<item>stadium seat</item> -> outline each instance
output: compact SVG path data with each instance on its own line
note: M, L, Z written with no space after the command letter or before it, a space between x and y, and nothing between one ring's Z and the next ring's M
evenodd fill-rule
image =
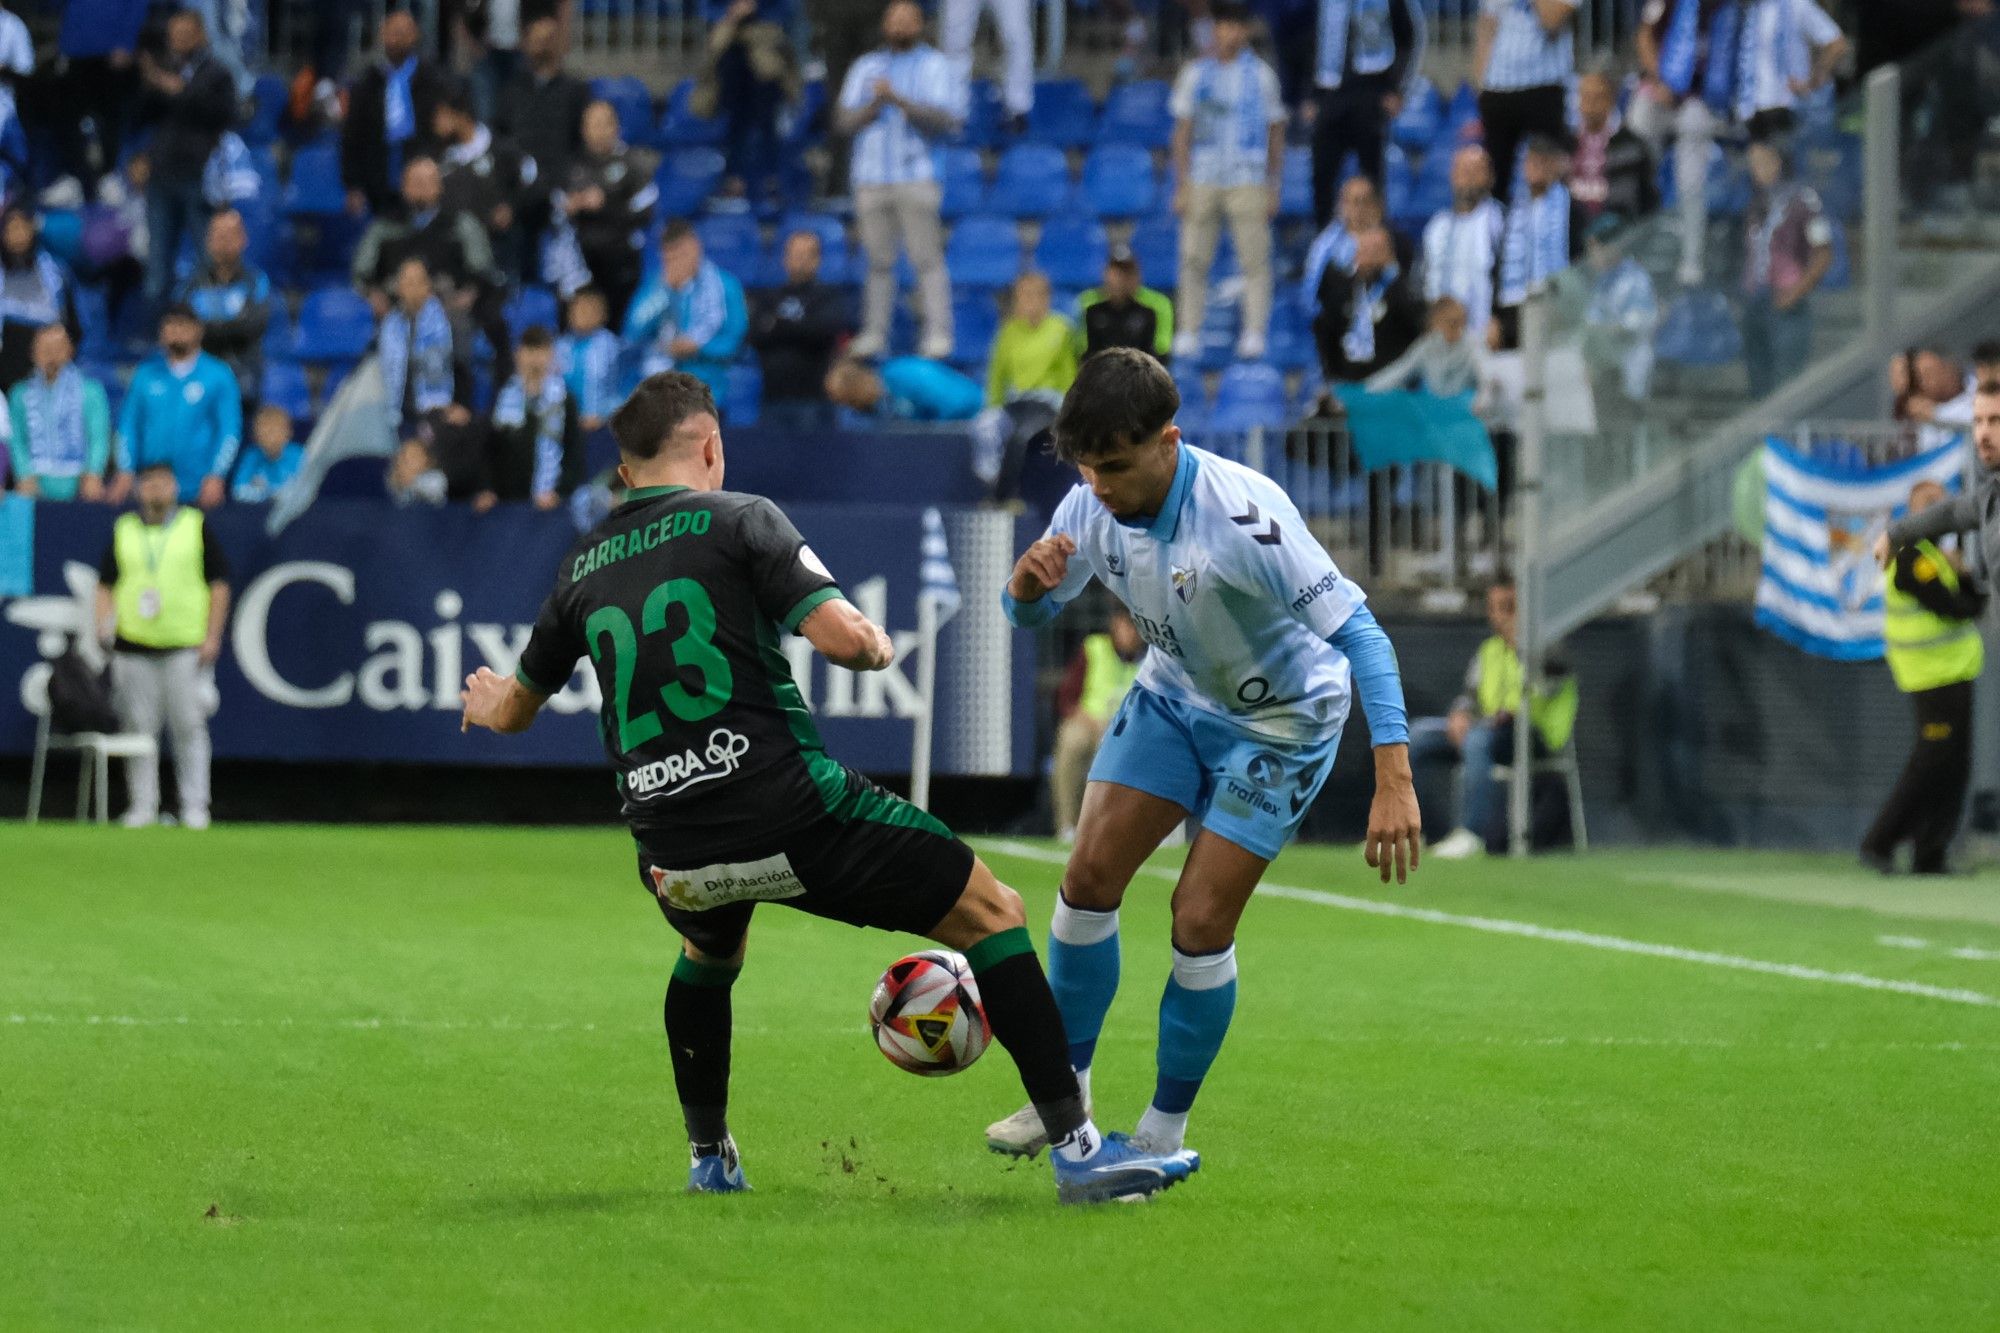
M991 292L954 292L954 349L950 363L976 378L984 377L1000 321L998 304Z
M289 309L282 298L275 293L274 298L270 303L269 313L262 345L267 358L281 358L289 356L295 340L295 328Z
M940 210L943 219L950 221L986 211L987 188L980 153L971 147L943 147L934 153L934 164L942 194Z
M1160 205L1159 177L1150 152L1141 146L1113 143L1100 146L1091 152L1083 166L1082 191L1090 211L1100 218L1138 218L1153 213Z
M1420 153L1428 150L1447 126L1447 106L1434 84L1427 78L1419 76L1404 94L1404 106L1390 127L1391 140L1409 152Z
M1066 158L1061 149L1042 143L1024 142L1009 148L1001 157L989 202L990 210L1019 218L1040 218L1062 210L1069 201L1071 187Z
M1173 363L1171 372L1180 395L1184 410L1193 409L1205 413L1211 408L1205 377L1198 367L1184 360L1177 360Z
M999 147L1004 114L999 92L991 80L979 79L973 81L968 96L967 116L953 144L975 150Z
M1224 369L1217 391L1211 422L1214 429L1226 431L1245 431L1256 428L1283 429L1291 424L1292 414L1285 392L1283 374L1274 366L1263 363L1236 363Z
M707 257L746 286L764 285L760 281L766 268L764 243L755 220L747 214L727 214L702 218L695 227Z
M1178 281L1179 221L1169 214L1158 213L1141 218L1136 225L1128 242L1140 265L1142 281L1148 286L1165 291L1173 291Z
M632 75L612 78L597 78L590 81L590 93L593 98L607 102L616 113L621 137L631 145L652 145L656 140L656 129L652 93L643 81Z
M1446 106L1440 131L1440 141L1444 146L1454 148L1477 137L1476 128L1479 122L1478 95L1468 82L1461 81L1451 100Z
M1309 147L1288 147L1285 151L1282 167L1279 216L1281 220L1310 220L1313 214L1313 196L1311 151Z
M724 413L731 426L755 426L760 418L763 390L763 378L761 368L754 360L734 363L728 369Z
M1665 364L1693 367L1714 367L1734 364L1742 359L1743 350L1740 330L1726 298L1713 290L1694 290L1685 292L1668 306L1655 335L1654 345L1657 359Z
M1805 137L1795 152L1795 174L1802 183L1812 186L1819 195L1823 206L1830 216L1845 221L1856 221L1861 215L1863 190L1861 142L1859 136L1845 133L1820 133Z
M367 301L346 286L329 286L309 293L302 305L291 354L298 360L313 363L346 363L358 360L366 351L374 337L376 324L374 314Z
M1052 218L1044 225L1035 253L1035 265L1058 287L1079 288L1093 286L1100 280L1107 252L1107 239L1103 226L1095 221L1071 217Z
M1028 115L1026 139L1037 144L1069 148L1081 147L1091 141L1097 112L1088 91L1080 80L1072 78L1039 79L1035 86L1034 103Z
M251 95L252 111L240 130L243 140L253 149L269 145L278 138L289 99L289 89L284 79L272 74L264 74L256 78Z
M304 368L295 361L274 359L266 361L259 387L260 401L282 407L296 425L313 416L312 402Z
M1160 80L1142 80L1117 85L1108 95L1097 128L1096 140L1099 145L1126 145L1162 151L1168 146L1172 131L1172 120L1168 107L1171 86Z
M642 135L639 141L654 142L667 151L674 152L692 147L721 145L725 134L725 125L718 119L697 116L688 108L694 85L691 80L683 80L673 88L661 113L656 138L649 132Z
M81 334L78 356L87 359L109 359L115 355L115 341L112 336L112 322L106 294L101 287L79 284L73 290L74 306Z
M40 215L39 226L41 243L50 255L65 265L74 266L80 253L83 227L82 213L75 209L47 209Z
M995 288L1007 285L1019 274L1021 266L1021 243L1015 223L1010 219L991 216L977 216L964 219L956 224L946 245L946 259L954 284L972 289Z
M303 148L293 155L290 180L283 194L283 212L289 216L328 216L345 214L345 190L341 182L337 143L321 142Z
M517 341L527 328L538 325L557 335L562 332L560 311L556 295L545 287L529 286L523 288L509 299L505 307L506 321L511 334Z
M1308 321L1288 288L1280 291L1274 305L1267 340L1267 360L1282 372L1299 372L1307 370L1316 364L1317 350Z
M1224 369L1235 362L1235 349L1240 330L1240 308L1236 302L1217 300L1212 289L1203 320L1197 332L1200 346L1195 365L1203 370L1216 371Z
M720 182L725 166L723 156L713 148L697 147L671 152L663 159L656 175L659 197L658 211L662 217L690 217L701 209Z

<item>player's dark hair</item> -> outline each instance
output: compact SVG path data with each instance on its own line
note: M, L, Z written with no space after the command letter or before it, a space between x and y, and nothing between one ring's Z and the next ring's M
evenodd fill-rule
M700 380L682 371L665 371L648 376L611 418L610 427L624 457L642 462L657 457L684 421L699 414L718 414L710 389Z
M524 329L518 338L518 347L522 350L531 350L548 349L554 347L554 337L549 328L540 324L533 324Z
M1165 367L1151 355L1136 348L1110 348L1086 358L1066 395L1052 430L1053 449L1058 459L1071 464L1086 463L1153 437L1172 421L1181 403L1178 389Z

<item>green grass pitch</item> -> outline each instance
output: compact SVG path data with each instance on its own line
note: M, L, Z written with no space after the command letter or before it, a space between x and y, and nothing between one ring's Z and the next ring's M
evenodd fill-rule
M1876 881L1833 859L1671 852L1427 866L1408 888L1375 884L1351 848L1295 848L1270 879L1324 895L1260 897L1241 931L1242 988L1235 1026L1190 1127L1206 1164L1193 1182L1144 1207L1059 1209L1045 1164L1012 1166L982 1150L981 1127L1022 1100L1004 1051L953 1080L912 1079L871 1049L864 1007L878 971L914 942L763 909L738 997L732 1120L756 1193L733 1198L683 1196L685 1153L657 1011L674 946L617 831L221 827L205 834L0 826L0 1327L870 1328L943 1319L955 1328L1996 1329L2000 1319L2000 880ZM1165 973L1168 879L1145 875L1124 912L1125 984L1099 1049L1099 1120L1129 1128L1151 1088L1154 1008ZM1057 871L1046 845L981 844L1043 937Z

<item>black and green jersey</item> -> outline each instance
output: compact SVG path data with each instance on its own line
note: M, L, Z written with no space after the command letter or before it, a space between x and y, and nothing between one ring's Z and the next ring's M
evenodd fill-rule
M778 642L779 628L794 629L820 604L841 595L835 581L786 516L768 498L667 486L636 490L568 553L517 667L522 684L542 695L561 689L587 652L604 697L599 729L615 769L625 817L636 833L669 834L690 848L737 848L788 831L827 811L844 779L828 757Z

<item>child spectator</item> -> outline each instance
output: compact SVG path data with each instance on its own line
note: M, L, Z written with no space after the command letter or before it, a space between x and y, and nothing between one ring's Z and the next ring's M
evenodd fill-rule
M238 502L257 503L268 501L297 474L306 454L303 446L293 440L293 423L283 408L272 402L258 408L253 419L254 450L247 451L238 468L231 497Z
M609 306L603 291L587 285L572 297L567 310L568 333L556 344L556 365L577 408L581 426L587 434L602 429L619 404L619 361L621 346L618 336L608 328Z
M423 439L413 436L402 440L388 470L386 485L391 500L400 507L415 505L441 506L446 500L449 486L445 473L437 467L429 447Z
M1370 392L1384 392L1400 388L1420 390L1444 398L1474 391L1478 385L1483 357L1476 341L1468 337L1468 317L1463 303L1446 295L1430 303L1427 332L1392 363L1366 380L1363 387Z
M486 512L501 500L531 500L539 510L556 509L583 479L583 441L576 407L561 377L554 372L554 340L548 329L535 325L525 330L516 348L515 372L497 394L486 432L484 486L473 501L475 512Z
M1051 311L1051 287L1046 275L1029 272L1016 279L1011 293L1009 318L1001 325L992 350L987 383L986 403L997 407L1023 396L1036 395L1059 399L1076 378L1078 366L1074 328L1068 319Z

